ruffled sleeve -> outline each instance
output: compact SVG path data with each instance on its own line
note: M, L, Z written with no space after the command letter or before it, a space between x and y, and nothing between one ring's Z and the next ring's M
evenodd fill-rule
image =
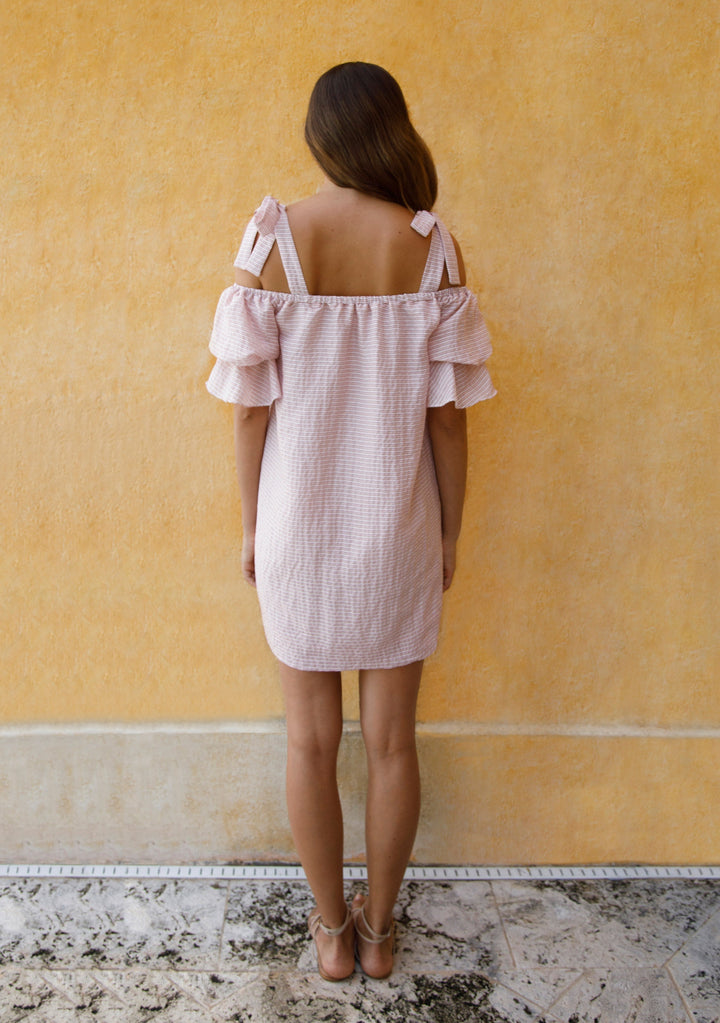
M428 407L438 407L454 401L456 408L465 408L494 396L496 392L485 364L492 352L490 337L474 296L465 288L445 293L439 292L439 300L441 304L440 319L428 341L429 375Z
M279 339L274 307L265 291L234 285L222 292L217 308L210 343L210 350L217 360L206 385L209 392L224 401L244 405L249 407L270 405L282 395L279 368Z

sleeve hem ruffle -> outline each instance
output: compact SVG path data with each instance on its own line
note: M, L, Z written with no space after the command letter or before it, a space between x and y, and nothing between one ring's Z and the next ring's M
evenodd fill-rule
M430 367L427 407L439 407L453 402L458 409L467 408L481 401L492 398L497 393L485 365L468 365L459 363L439 362L431 362Z
M206 383L207 390L214 396L223 401L235 404L241 404L247 407L268 406L281 396L281 385L276 361L267 361L250 366L241 366L237 364L218 360L215 365Z
M206 385L209 392L224 401L249 407L269 405L282 395L278 362L279 352L278 330L272 305L265 303L253 303L248 298L248 290L233 285L224 291L218 304L209 348L217 360Z
M437 407L453 402L457 408L466 408L480 401L492 398L496 393L485 363L493 352L488 331L474 296L468 290L460 293L457 300L442 309L439 322L428 341L429 368L428 407Z

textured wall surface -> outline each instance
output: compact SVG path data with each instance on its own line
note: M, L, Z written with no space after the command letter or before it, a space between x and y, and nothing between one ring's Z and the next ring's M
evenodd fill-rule
M319 177L301 139L308 93L320 71L344 58L377 61L395 73L437 162L441 184L438 210L458 236L496 347L490 368L500 395L471 411L470 487L458 576L447 598L440 649L427 665L419 716L442 736L426 759L429 793L471 764L473 784L453 786L450 816L464 823L462 857L476 860L712 858L718 840L696 811L699 798L720 796L715 765L720 734L720 428L718 116L720 29L701 2L611 0L419 3L268 0L264 5L136 0L118 4L8 0L0 11L2 285L1 579L3 639L0 714L6 733L42 722L271 721L283 713L272 658L265 645L254 593L239 577L239 506L232 463L231 411L206 394L209 326L247 218L267 191L288 203L315 189ZM437 860L459 855L443 817L425 819L422 855ZM68 802L80 808L93 775L60 759L56 768ZM347 713L356 714L352 677L347 680ZM494 793L476 811L484 777ZM530 750L542 736L542 769Z

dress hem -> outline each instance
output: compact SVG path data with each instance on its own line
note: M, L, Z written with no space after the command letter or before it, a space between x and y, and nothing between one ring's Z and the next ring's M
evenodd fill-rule
M378 660L382 663L377 662L349 663L345 662L339 663L333 662L331 666L315 661L304 663L297 663L303 659L292 658L287 659L279 654L268 641L271 651L278 661L295 670L325 672L348 672L364 670L385 670L403 667L425 659L430 656L436 651L438 644L437 640L424 651L414 655L399 654L398 657L390 660L386 656Z

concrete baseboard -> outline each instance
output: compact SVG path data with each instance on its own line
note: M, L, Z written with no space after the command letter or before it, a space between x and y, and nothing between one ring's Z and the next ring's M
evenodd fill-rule
M11 863L219 863L297 860L286 818L284 793L285 735L281 724L226 725L4 729L0 742L0 860ZM419 863L710 863L720 861L720 829L710 809L720 800L720 738L716 735L575 734L437 730L420 727L419 740L424 804L413 858ZM365 778L362 739L352 725L340 746L339 777L346 822L346 858L362 861Z

